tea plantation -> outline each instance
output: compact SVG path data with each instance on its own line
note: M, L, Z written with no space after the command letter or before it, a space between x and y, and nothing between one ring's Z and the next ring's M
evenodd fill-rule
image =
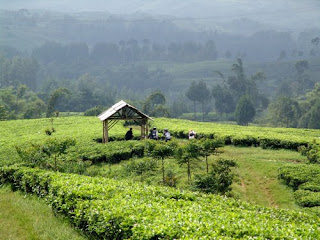
M72 224L86 233L89 238L104 239L296 239L320 239L320 224L318 215L289 210L268 208L217 195L200 193L168 187L147 185L138 182L80 175L67 172L76 172L69 165L57 170L65 172L52 171L52 162L41 163L43 169L26 167L26 162L21 161L16 148L26 149L38 145L45 146L51 141L61 141L67 138L75 139L75 144L70 146L64 153L55 158L49 157L59 163L70 162L77 164L84 162L96 163L105 162L113 164L133 158L142 158L146 153L147 144L143 141L113 141L107 144L101 144L102 124L96 117L68 117L64 118L6 121L0 122L1 135L0 142L0 180L2 184L10 185L13 189L36 195L44 199L52 206L53 210L66 216ZM320 134L318 130L274 128L265 128L252 126L244 127L233 125L194 122L183 120L158 118L151 124L161 130L167 127L175 138L185 138L189 129L196 130L198 138L220 138L224 143L239 146L259 146L264 148L297 150L299 146L310 146L318 143ZM297 164L283 167L279 170L279 176L283 181L296 190L295 197L300 206L317 208L320 197L317 176L320 176L320 169L309 164ZM110 132L112 140L122 140L127 129L118 123ZM135 135L138 139L138 128L134 128Z

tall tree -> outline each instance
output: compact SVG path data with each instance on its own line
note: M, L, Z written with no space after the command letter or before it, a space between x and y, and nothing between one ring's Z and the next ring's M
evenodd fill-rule
M258 82L265 80L265 76L263 72L258 72L254 74L249 77L246 76L242 60L241 58L238 58L236 63L232 64L232 71L234 74L228 77L226 82L224 76L220 71L215 71L223 80L223 86L217 86L213 88L212 95L215 100L216 104L216 109L221 112L230 112L234 109L235 105L233 104L238 102L242 96L247 95L249 96L253 103L255 108L263 110L267 107L268 101L265 96L259 93L257 85Z
M236 107L235 113L235 117L238 124L247 126L249 122L252 122L256 113L254 106L250 99L248 95L245 95L241 97Z
M320 100L318 100L312 107L310 111L310 117L308 125L308 128L315 129L320 129L320 120L319 122L320 116Z
M187 98L193 102L194 119L195 121L196 119L196 103L198 98L197 93L197 86L196 82L193 81L191 84L191 85L188 89L186 93Z
M218 113L233 113L235 109L236 104L235 103L232 92L231 93L230 89L225 86L218 85L213 87L211 94L215 101L214 100L215 106L215 108Z
M268 114L269 122L276 126L295 127L297 126L299 118L300 118L301 114L300 107L298 103L298 102L291 98L287 97L279 97L269 105L268 110Z
M68 89L64 88L59 88L55 90L54 90L49 99L47 105L47 110L46 117L52 117L55 110L55 106L58 100L61 96L64 96L71 93L70 92Z
M165 106L166 102L166 98L164 94L162 92L158 91L154 91L154 92L150 94L144 102L142 108L143 112L152 116L163 117L168 117L169 115L169 111L167 107Z
M177 148L176 154L177 160L180 165L186 164L187 166L188 183L190 183L191 179L191 177L192 171L191 173L192 168L192 164L198 162L201 154L201 149L199 145L194 141L190 141L184 146Z
M5 110L5 106L0 104L0 121L7 120L8 116L8 113L6 109Z
M204 122L205 108L206 104L209 100L211 97L210 91L207 86L205 82L202 80L197 83L196 82L192 82L191 86L189 88L186 93L186 95L194 104L194 114L195 112L196 102L200 103L202 107L202 119Z

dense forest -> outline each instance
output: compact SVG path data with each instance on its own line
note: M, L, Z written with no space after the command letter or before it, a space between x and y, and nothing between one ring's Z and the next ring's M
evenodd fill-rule
M191 19L178 22L171 18L154 18L150 16L136 15L125 16L102 13L64 13L36 10L21 9L16 11L0 10L0 28L3 33L0 43L0 119L36 118L53 116L63 112L80 112L89 115L96 115L122 98L154 116L167 116L206 121L235 121L239 124L246 125L251 122L276 126L315 128L320 128L316 120L320 112L319 87L320 61L320 29L307 29L302 32L292 33L276 29L258 30L249 34L241 34L234 32L212 31L199 31L185 26ZM248 27L254 25L252 21L242 18L241 24Z

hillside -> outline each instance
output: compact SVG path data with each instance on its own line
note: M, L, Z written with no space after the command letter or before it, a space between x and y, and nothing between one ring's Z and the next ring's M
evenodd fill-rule
M219 148L218 154L209 157L210 164L221 158L235 160L238 166L234 171L236 177L228 198L191 192L192 188L187 182L185 167L179 165L172 156L165 161L165 168L177 178L177 188L159 186L162 177L158 167L151 171L140 174L129 172L129 167L142 166L153 161L147 153L148 144L141 141L114 141L107 144L98 143L102 133L102 124L97 117L76 116L45 119L1 121L0 126L2 133L0 144L2 150L0 154L1 179L24 191L46 198L55 210L70 218L72 223L86 232L99 238L115 236L112 227L122 232L119 236L126 238L130 236L143 236L147 239L161 235L170 238L199 238L199 228L202 236L214 236L238 238L258 236L266 238L273 238L281 236L296 237L312 236L316 238L319 234L316 225L317 217L296 211L304 211L294 202L293 191L285 186L278 178L278 169L282 167L302 165L307 162L306 157L295 151L298 145L307 145L319 140L320 130L277 128L268 128L251 126L247 127L226 124L204 123L176 119L158 118L150 123L160 129L168 128L176 139L172 143L186 144L185 138L189 129L194 129L199 137L212 137L224 139L225 143L233 145ZM61 141L69 138L76 139L76 145L69 148L67 152L58 159L60 165L69 162L77 165L65 165L61 170L68 173L62 173L19 167L21 161L14 146L27 149L31 144L42 146L55 141ZM127 128L118 123L110 132L110 137L115 140L121 140ZM193 166L193 177L198 174L205 175L205 170L202 160ZM133 125L135 137L139 138L139 128ZM176 228L170 228L163 216L171 220L170 226L176 225ZM71 174L67 172L77 172L94 177ZM2 191L3 196L14 198L19 196L12 196ZM112 228L101 226L110 221ZM53 128L54 132L48 136L45 132ZM107 210L106 206L114 206L112 211ZM19 165L6 167L14 163ZM118 208L120 200L122 208ZM191 229L197 229L197 234Z

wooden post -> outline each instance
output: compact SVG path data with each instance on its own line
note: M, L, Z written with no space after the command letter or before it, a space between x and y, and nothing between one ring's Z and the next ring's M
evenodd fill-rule
M146 135L145 139L149 138L148 137L149 132L148 127L148 119L146 118L145 124L146 128L145 126L145 132L146 134L145 137Z
M140 137L141 140L145 139L145 128L144 119L142 119L141 124L141 139Z
M103 143L107 143L108 141L108 120L104 120L106 121L103 121Z

